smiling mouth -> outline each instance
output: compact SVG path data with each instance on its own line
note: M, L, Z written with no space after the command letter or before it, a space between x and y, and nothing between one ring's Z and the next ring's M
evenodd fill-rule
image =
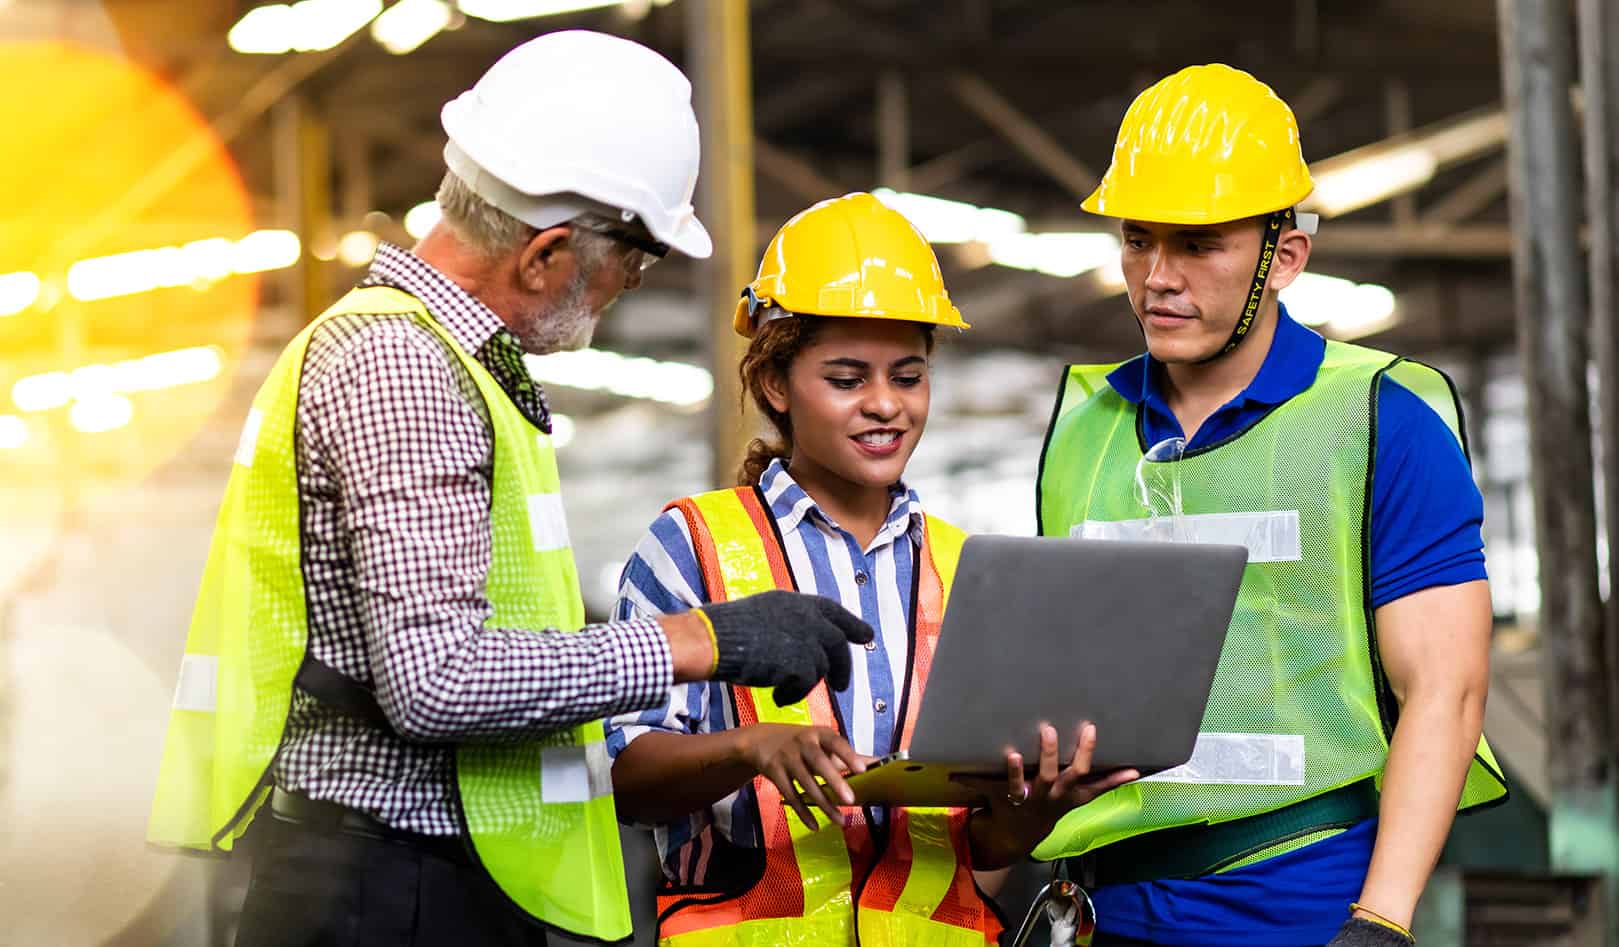
M891 445L902 436L902 432L890 430L868 432L854 436L855 440L862 444L873 447L883 447Z

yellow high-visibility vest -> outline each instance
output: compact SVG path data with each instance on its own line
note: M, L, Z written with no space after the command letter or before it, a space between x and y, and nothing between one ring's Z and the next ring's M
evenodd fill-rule
M1226 822L1274 811L1371 778L1380 784L1396 713L1377 655L1366 570L1377 395L1380 380L1388 375L1432 406L1464 446L1459 406L1448 380L1435 369L1373 350L1330 340L1312 387L1283 403L1241 435L1159 467L1176 467L1184 526L1196 540L1246 543L1250 556L1202 725L1194 775L1128 784L1070 812L1034 854L1046 859L1082 854L1147 833L1180 826ZM1148 518L1138 494L1137 471L1146 450L1137 425L1137 408L1108 385L1105 376L1117 366L1070 366L1045 449L1039 482L1041 534L1125 539ZM1486 740L1481 739L1458 806L1462 812L1504 798L1506 782ZM1291 849L1282 843L1260 853L1271 858ZM1174 579L1166 576L1164 594L1174 594ZM1296 847L1321 836L1296 839Z
M271 767L283 739L295 678L306 657L310 631L305 603L294 429L302 366L311 334L327 320L354 314L384 314L412 320L440 337L474 379L495 431L491 512L492 557L485 591L493 609L489 627L575 631L582 626L584 613L561 502L551 438L528 422L481 363L463 350L417 299L395 288L369 287L353 290L289 343L253 402L226 490L192 620L171 714L147 838L156 845L217 852L229 851L269 792ZM611 941L629 938L631 922L602 725L599 721L562 730L534 743L461 745L456 752L457 795L469 850L518 909L544 923L581 936Z
M776 947L780 945L854 945L893 947L908 945L976 947L995 943L1003 925L973 881L967 837L967 811L959 808L894 808L882 842L876 839L861 809L844 809L851 817L848 826L826 825L811 831L783 801L775 785L761 776L754 781L766 867L760 879L745 891L715 894L665 892L659 896L660 943L669 947ZM765 502L757 488L738 488L702 494L670 504L686 517L710 602L724 601L772 589L796 587ZM900 748L909 743L965 535L957 528L930 516L926 518L912 619L914 634L911 683L898 738ZM785 708L776 705L770 689L733 687L739 725L767 722L840 728L824 681L805 700Z

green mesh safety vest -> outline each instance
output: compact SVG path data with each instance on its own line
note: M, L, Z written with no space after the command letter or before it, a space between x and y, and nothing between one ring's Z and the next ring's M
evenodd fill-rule
M219 852L230 850L270 791L269 771L283 738L295 678L305 661L309 634L302 569L294 426L302 367L310 336L325 320L350 314L398 314L436 333L457 356L477 384L495 431L491 512L492 558L485 591L493 609L489 627L576 630L583 625L583 607L569 543L551 439L527 421L483 366L465 352L414 297L392 288L371 287L351 291L288 345L255 398L235 458L195 607L168 728L147 838L156 845ZM457 798L469 849L516 907L544 923L583 937L614 941L630 937L631 920L602 725L598 720L522 744L462 744L456 751Z
M1370 349L1329 341L1315 382L1241 434L1168 463L1145 463L1137 407L1108 386L1105 376L1117 366L1071 366L1044 449L1038 489L1041 534L1139 540L1164 523L1152 483L1176 467L1183 515L1176 525L1181 540L1246 544L1250 555L1193 758L1186 766L1116 790L1066 816L1034 854L1044 859L1083 854L1148 832L1186 825L1220 823L1270 812L1371 777L1380 781L1398 709L1379 666L1366 570L1378 383L1387 374L1435 408L1465 448L1459 404L1447 378L1433 368ZM1458 806L1464 811L1505 797L1505 778L1482 738ZM1263 851L1267 858L1322 836L1317 833ZM1138 486L1138 464L1142 469L1150 511ZM1165 593L1173 594L1173 577L1166 577Z

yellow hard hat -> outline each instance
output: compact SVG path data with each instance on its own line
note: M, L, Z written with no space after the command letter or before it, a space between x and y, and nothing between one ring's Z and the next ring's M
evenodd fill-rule
M1313 191L1313 182L1301 153L1297 123L1291 109L1267 85L1245 72L1220 63L1188 67L1158 82L1137 96L1122 120L1110 166L1096 190L1081 205L1086 211L1103 216L1169 224L1212 224L1258 216L1292 207Z
M763 310L775 308L796 314L909 321L969 329L946 292L938 261L927 241L906 218L868 193L858 192L818 203L789 219L769 242L754 281L745 289L735 311L734 328L742 336L752 338Z

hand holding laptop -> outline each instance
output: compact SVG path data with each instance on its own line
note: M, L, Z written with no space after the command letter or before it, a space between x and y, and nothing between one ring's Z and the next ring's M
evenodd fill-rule
M1050 723L1039 727L1039 758L1031 780L1027 775L1023 756L1015 750L1006 751L1006 779L956 774L951 779L981 794L987 802L988 838L993 838L996 849L1005 849L1004 859L991 852L974 852L987 865L1007 864L1024 855L1040 842L1066 813L1119 786L1139 778L1138 770L1121 769L1094 776L1090 771L1097 740L1096 726L1088 721L1078 727L1075 756L1066 767L1060 766L1058 732Z

